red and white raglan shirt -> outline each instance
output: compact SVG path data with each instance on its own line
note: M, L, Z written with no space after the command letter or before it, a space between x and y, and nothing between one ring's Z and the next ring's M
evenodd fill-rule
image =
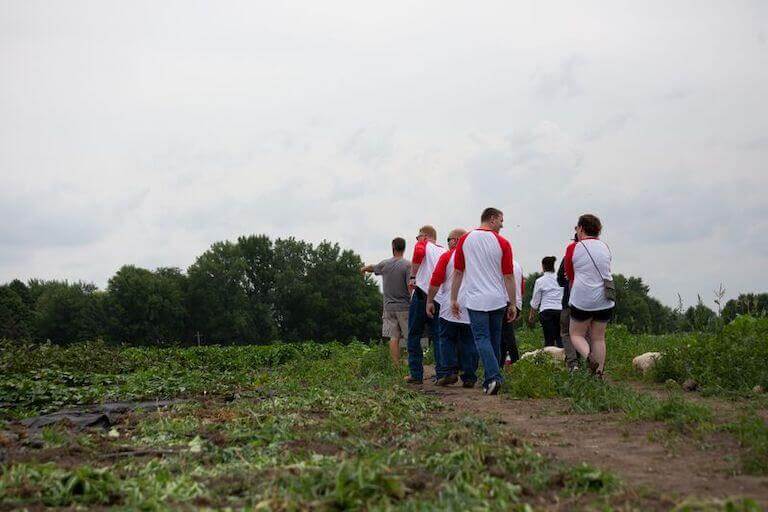
M466 307L460 306L459 312L459 317L454 316L450 306L450 299L452 283L454 272L454 266L455 248L441 255L437 263L429 285L439 287L438 291L434 299L440 306L440 310L439 317L447 321L466 324L470 323L469 317Z
M516 306L518 310L522 310L523 296L525 292L525 279L523 276L523 271L522 267L517 260L513 260L515 287L516 285Z
M505 307L509 300L503 276L513 274L514 269L513 254L511 244L496 232L482 228L477 228L464 235L459 241L455 249L454 262L455 270L463 271L464 275L458 297L459 304L471 310L480 311L494 311Z
M577 242L573 242L567 247L563 262L565 272L569 282L570 290L569 305L584 311L597 311L614 307L615 302L605 297L603 278L612 279L611 264L612 257L609 247L599 239L590 237Z
M411 262L420 265L417 271L415 285L427 295L429 290L430 280L436 265L441 255L445 253L446 249L428 240L423 240L416 244Z

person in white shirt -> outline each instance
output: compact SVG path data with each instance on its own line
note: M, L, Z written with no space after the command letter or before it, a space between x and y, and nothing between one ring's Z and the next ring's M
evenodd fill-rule
M437 325L426 315L426 301L431 277L437 262L446 249L436 244L437 234L435 228L429 225L424 225L419 231L416 244L411 262L411 272L409 282L409 287L412 291L411 301L409 306L408 325L408 339L407 346L408 354L409 374L405 379L407 383L418 384L423 383L423 352L421 344L421 338L426 326L430 327L433 339L437 337ZM441 358L439 354L438 343L434 341L436 365L440 365Z
M541 324L543 329L545 346L556 346L562 348L563 344L560 334L560 315L562 310L563 288L558 284L555 272L555 263L556 259L553 255L542 258L542 266L543 274L535 282L530 303L529 323L534 324L534 315L538 311Z
M502 368L505 364L508 355L511 365L520 359L518 347L516 340L515 325L518 321L507 321L505 317L502 329L502 334L501 351L499 363ZM516 292L516 302L515 306L518 317L522 309L522 303L525 290L526 281L523 275L523 268L515 258L513 263Z
M609 247L598 238L603 227L599 218L590 214L580 215L576 228L577 241L568 246L564 259L564 264L570 287L569 305L571 318L569 331L573 347L586 359L591 372L602 379L606 353L605 336L607 324L612 317L615 304L614 300L608 296L612 286L612 275L611 270L612 256ZM585 337L589 331L591 339L591 348Z
M513 271L513 254L511 244L498 234L503 225L503 212L494 208L486 208L481 215L481 226L464 235L459 241L454 253L454 272L451 290L451 307L454 318L459 319L461 307L467 307L471 328L476 347L484 367L484 393L491 395L497 394L503 381L499 366L502 325L505 313L510 321L516 317L516 292Z
M433 317L437 309L435 303L439 304L438 334L438 342L440 346L441 365L436 367L437 385L445 386L457 383L460 371L463 388L473 388L477 379L478 357L470 326L469 316L466 308L460 308L460 314L458 319L453 317L449 303L450 297L450 291L454 270L454 251L459 239L466 234L466 230L458 228L451 231L448 237L448 243L449 251L443 254L438 261L432 276L427 302L427 315Z

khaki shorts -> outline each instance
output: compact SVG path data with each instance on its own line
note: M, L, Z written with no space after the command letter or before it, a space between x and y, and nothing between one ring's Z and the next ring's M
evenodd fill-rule
M382 336L389 338L407 338L408 332L408 311L384 311L383 313Z

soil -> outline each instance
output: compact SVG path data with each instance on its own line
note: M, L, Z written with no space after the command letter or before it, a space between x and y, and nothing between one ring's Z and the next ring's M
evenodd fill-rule
M485 396L480 387L465 389L460 386L439 387L427 382L420 387L439 398L452 410L463 415L469 412L496 419L543 454L568 465L583 463L612 472L633 489L654 491L678 502L687 497L723 499L730 497L752 498L768 509L768 478L739 474L739 445L730 435L718 432L699 439L670 435L664 423L641 421L627 422L621 413L569 414L567 401L558 399L524 400L510 399L502 395ZM715 414L732 408L724 406L714 409Z

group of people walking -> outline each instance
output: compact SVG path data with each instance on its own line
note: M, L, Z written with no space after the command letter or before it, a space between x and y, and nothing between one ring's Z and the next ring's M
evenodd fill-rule
M382 276L384 297L383 336L388 337L391 356L396 365L400 362L400 339L407 338L409 372L405 382L421 385L424 378L422 338L427 328L432 332L435 360L434 384L445 386L460 382L467 388L475 387L480 360L483 366L483 389L486 394L497 394L503 382L502 369L508 355L512 362L519 358L513 323L520 313L525 283L521 267L514 257L511 243L500 234L504 220L503 212L495 208L486 208L481 215L479 227L468 231L460 227L449 232L446 247L438 245L436 229L428 224L419 229L411 262L405 258L406 240L396 237L392 242L393 257L374 265L366 265L360 270ZM586 214L579 217L572 242L567 249L556 274L554 256L542 258L543 275L534 284L529 321L533 322L537 311L544 331L545 344L564 348L569 369L576 370L582 357L593 374L602 377L605 359L605 334L607 322L611 319L615 302L613 283L611 279L611 251L599 238L602 226L597 216Z

